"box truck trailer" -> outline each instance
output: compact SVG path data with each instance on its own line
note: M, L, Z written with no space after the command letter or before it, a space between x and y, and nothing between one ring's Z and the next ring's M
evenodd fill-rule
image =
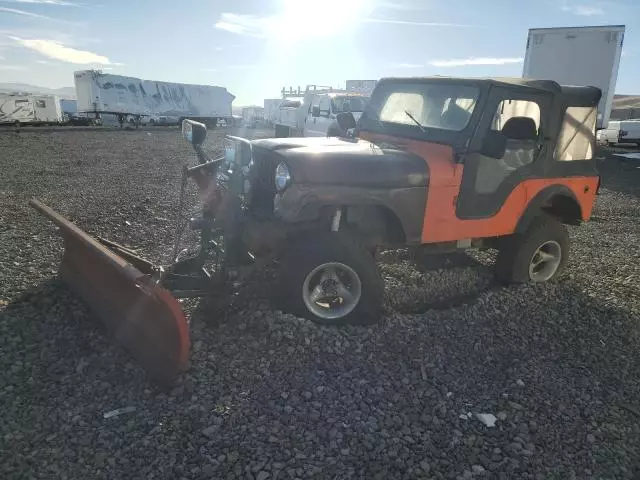
M280 106L284 100L281 98L277 98L275 99L264 99L264 115L265 121L271 125L276 121L278 116Z
M608 122L615 90L625 30L625 25L614 25L612 26L599 26L556 28L537 28L529 30L523 69L523 77L531 79L551 79L563 85L585 85L599 87L603 93L598 107L597 128L605 128Z
M79 113L93 114L98 118L103 114L112 114L117 116L121 124L126 121L139 125L142 117L149 117L153 115L178 117L181 123L184 118L196 120L215 127L218 120L232 118L232 102L236 98L223 87L206 85L198 85L164 82L107 74L95 70L75 71L74 76Z
M10 93L8 94L0 93L0 124L27 125L50 124L57 124L63 122L63 114L60 105L60 98L54 95L42 95L26 93Z

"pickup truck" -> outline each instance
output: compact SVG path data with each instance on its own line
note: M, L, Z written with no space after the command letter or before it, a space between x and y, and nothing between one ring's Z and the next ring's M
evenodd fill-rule
M367 96L354 93L347 93L339 92L315 93L306 94L303 100L285 100L280 107L275 127L275 138L292 137L326 137L330 126L335 123L337 114L351 112L356 120L360 117L368 100Z

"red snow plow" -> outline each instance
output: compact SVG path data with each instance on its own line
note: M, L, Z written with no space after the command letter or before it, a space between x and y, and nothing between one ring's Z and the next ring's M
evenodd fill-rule
M59 271L60 276L90 307L120 344L124 345L154 379L163 384L171 384L176 375L187 369L189 354L189 338L187 321L179 303L167 290L159 286L155 278L159 272L149 263L133 254L124 247L107 241L95 239L42 203L34 199L30 203L35 209L52 220L59 228L65 244L65 251Z
M212 288L212 259L218 260L220 250L214 238L213 218L221 199L216 183L216 171L222 159L213 160L197 147L199 165L184 169L181 202L187 177L192 178L199 187L204 208L199 218L191 218L192 228L202 230L201 245L196 255L188 256L186 250L180 253L181 259L166 268L156 266L139 256L129 248L99 237L94 238L38 200L32 198L30 205L57 225L64 240L65 250L59 273L61 278L88 306L120 344L126 348L156 382L170 386L179 374L188 368L190 344L188 322L176 297L194 297L207 295ZM173 255L177 257L179 233ZM189 130L191 122L185 120L185 129ZM219 262L213 268L220 271Z

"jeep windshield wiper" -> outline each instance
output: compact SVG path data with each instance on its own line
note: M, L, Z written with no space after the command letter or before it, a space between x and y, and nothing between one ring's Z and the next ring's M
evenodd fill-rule
M409 111L405 110L404 113L419 127L422 132L426 133L426 131L424 127Z

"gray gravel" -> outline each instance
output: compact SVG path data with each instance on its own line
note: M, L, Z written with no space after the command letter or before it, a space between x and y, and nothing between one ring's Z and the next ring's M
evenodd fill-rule
M0 478L229 478L265 480L292 478L501 478L505 479L636 478L640 473L639 287L640 283L640 165L608 158L602 161L603 186L593 222L571 230L573 250L569 268L557 283L541 286L497 287L490 278L491 254L479 253L464 257L448 269L412 266L405 252L388 252L379 259L388 288L385 319L372 328L323 328L271 309L262 283L249 287L233 299L219 297L184 305L191 316L192 347L191 369L173 391L159 391L122 349L112 344L80 302L55 280L62 247L53 227L26 206L29 196L36 195L89 231L135 246L149 258L168 261L181 168L192 154L175 129L161 128L147 131L53 130L0 134L1 165L4 172L0 186ZM480 412L496 416L495 427L489 428L476 417ZM104 419L103 414L125 406L136 410ZM220 133L210 137L211 148L219 148Z

